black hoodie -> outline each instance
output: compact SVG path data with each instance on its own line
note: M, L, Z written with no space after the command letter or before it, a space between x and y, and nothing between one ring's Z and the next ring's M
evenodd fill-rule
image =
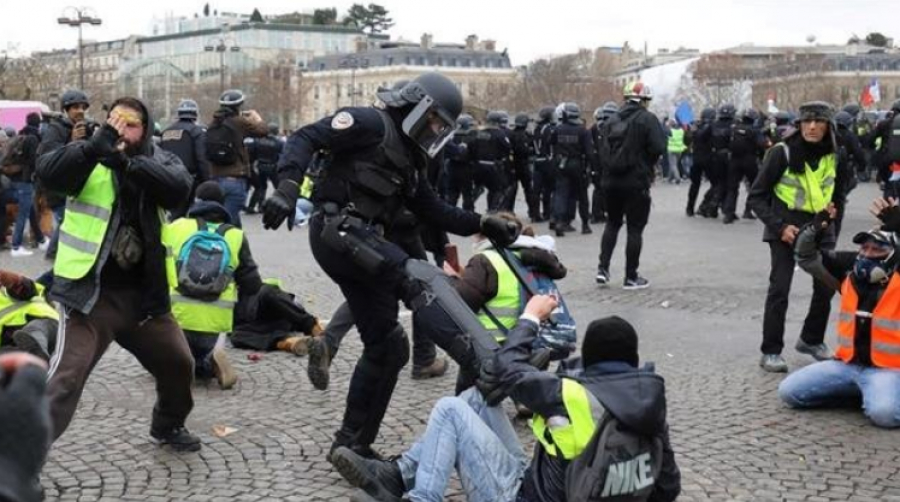
M192 179L179 159L174 155L154 146L152 140L153 122L146 106L139 102L143 118L144 134L138 151L129 156L117 154L101 160L88 141L75 141L42 155L38 160L37 176L48 190L74 196L80 192L95 167L101 162L113 168L117 194L109 224L95 267L83 278L75 281L56 277L50 298L68 307L89 314L96 303L101 288L110 285L140 288L143 294L141 307L143 316L154 316L170 312L170 307L165 265L166 252L161 242L162 215L160 209L176 209L186 203L192 184ZM123 271L109 260L113 240L122 226L127 223L138 230L144 241L144 259L133 271ZM117 101L111 105L110 110L121 102Z
M655 502L667 502L675 500L680 492L680 475L669 440L667 423L664 380L650 370L638 370L623 362L606 362L593 365L580 372L574 369L560 374L544 372L529 365L528 360L539 327L531 321L520 320L510 333L508 339L497 354L496 363L504 386L510 389L511 397L543 417L568 416L562 398L562 378L568 377L591 382L594 394L607 411L628 427L640 433L660 437L664 444L662 469L649 500ZM525 474L518 499L530 502L566 502L566 471L570 461L548 455L538 441L532 462Z
M654 176L654 167L660 156L667 152L667 138L657 117L642 105L634 102L627 102L617 114L621 121L632 120L628 133L630 142L633 137L634 141L624 148L634 148L634 152L626 152L628 158L633 158L637 160L637 164L624 173L613 173L607 168L603 173L602 184L605 188L615 190L649 190ZM612 126L609 120L604 127ZM608 130L603 132L608 135Z

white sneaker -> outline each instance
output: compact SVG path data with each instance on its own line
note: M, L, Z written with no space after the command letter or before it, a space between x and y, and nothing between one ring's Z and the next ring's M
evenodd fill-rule
M31 256L35 253L25 248L20 246L20 247L11 249L11 257L24 257Z
M50 245L50 239L45 236L44 238L38 245L39 250L43 251L47 251Z

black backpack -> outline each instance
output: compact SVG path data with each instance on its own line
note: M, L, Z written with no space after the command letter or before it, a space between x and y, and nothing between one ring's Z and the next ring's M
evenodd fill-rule
M621 175L634 168L638 162L637 136L638 128L631 126L633 122L640 112L631 115L623 120L619 114L614 115L604 125L601 144L599 149L601 161L608 172L613 175Z
M12 138L5 146L3 151L2 162L0 165L0 170L4 174L9 176L16 175L22 172L26 166L33 164L34 160L33 156L34 148L28 148L28 140L34 136L19 134Z
M232 165L239 160L239 152L243 145L242 136L238 130L232 125L230 119L214 120L206 132L206 155L208 160L213 164L219 166L227 166Z
M605 409L594 435L581 453L571 461L566 471L566 497L568 502L642 502L648 500L654 489L662 469L663 455L663 442L661 436L648 436L637 433L623 424Z
M730 146L730 150L733 155L740 156L754 155L757 142L757 135L756 131L752 126L743 124L734 125Z

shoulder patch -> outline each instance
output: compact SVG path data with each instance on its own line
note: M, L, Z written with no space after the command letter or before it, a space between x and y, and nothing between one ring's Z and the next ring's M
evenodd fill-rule
M344 130L350 128L354 123L354 118L349 112L343 111L335 115L332 120L331 127L336 130Z

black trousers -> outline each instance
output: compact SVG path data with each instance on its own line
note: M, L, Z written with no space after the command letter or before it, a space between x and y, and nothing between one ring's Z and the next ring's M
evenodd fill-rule
M763 325L763 339L761 347L762 354L780 354L784 346L784 335L786 315L788 310L791 285L795 267L795 261L792 247L780 241L769 242L771 261L768 292L766 298ZM813 280L813 294L800 336L803 341L809 344L818 344L823 342L831 308L831 302L834 292L817 281ZM834 244L823 243L823 247L833 248Z
M510 190L510 194L506 202L506 209L511 212L515 213L515 202L517 197L518 187L520 184L525 194L528 216L533 219L539 217L538 208L538 204L533 184L531 165L527 163L514 164L514 178L511 182Z
M507 193L508 183L503 164L497 163L492 164L476 162L474 168L474 172L473 179L475 184L485 187L488 193L488 212L495 212L501 210Z
M626 258L626 279L633 279L637 277L642 247L642 233L648 222L651 206L651 200L649 189L641 190L607 190L606 194L607 212L607 220L601 240L600 267L609 271L611 259L617 242L619 232L624 223L627 229Z
M601 187L602 173L598 172L592 176L593 191L591 201L591 215L592 221L596 222L603 221L606 217L605 199L604 192Z
M455 207L462 197L462 208L468 211L474 211L475 199L475 191L472 168L470 164L450 163L448 166L448 177L447 202Z
M693 164L690 173L690 177L691 183L688 192L687 208L689 212L693 213L695 209L696 203L703 180L704 175L708 178L711 164L709 157L699 156L694 155Z
M741 183L746 179L751 185L756 178L758 173L757 157L750 155L748 156L733 156L730 162L727 175L727 188L723 206L723 211L725 215L735 215L739 193ZM745 212L750 209L745 206Z
M555 206L554 217L557 222L569 223L575 219L576 209L583 223L588 223L590 218L590 204L587 193L587 182L582 169L562 169L557 174L556 183L557 183L554 202Z
M277 175L277 167L274 165L258 165L258 174L252 181L253 193L248 204L248 208L254 209L261 205L265 200L268 184L272 183L273 189L277 189L278 178Z
M551 161L537 161L535 164L534 178L533 182L536 200L540 209L542 206L541 216L545 219L549 219L553 213L554 209L553 204L553 196L555 189L556 170Z
M716 152L711 157L707 176L710 182L710 187L704 195L701 205L701 209L704 209L714 215L718 214L718 210L722 205L724 200L729 162L729 156L728 152Z

